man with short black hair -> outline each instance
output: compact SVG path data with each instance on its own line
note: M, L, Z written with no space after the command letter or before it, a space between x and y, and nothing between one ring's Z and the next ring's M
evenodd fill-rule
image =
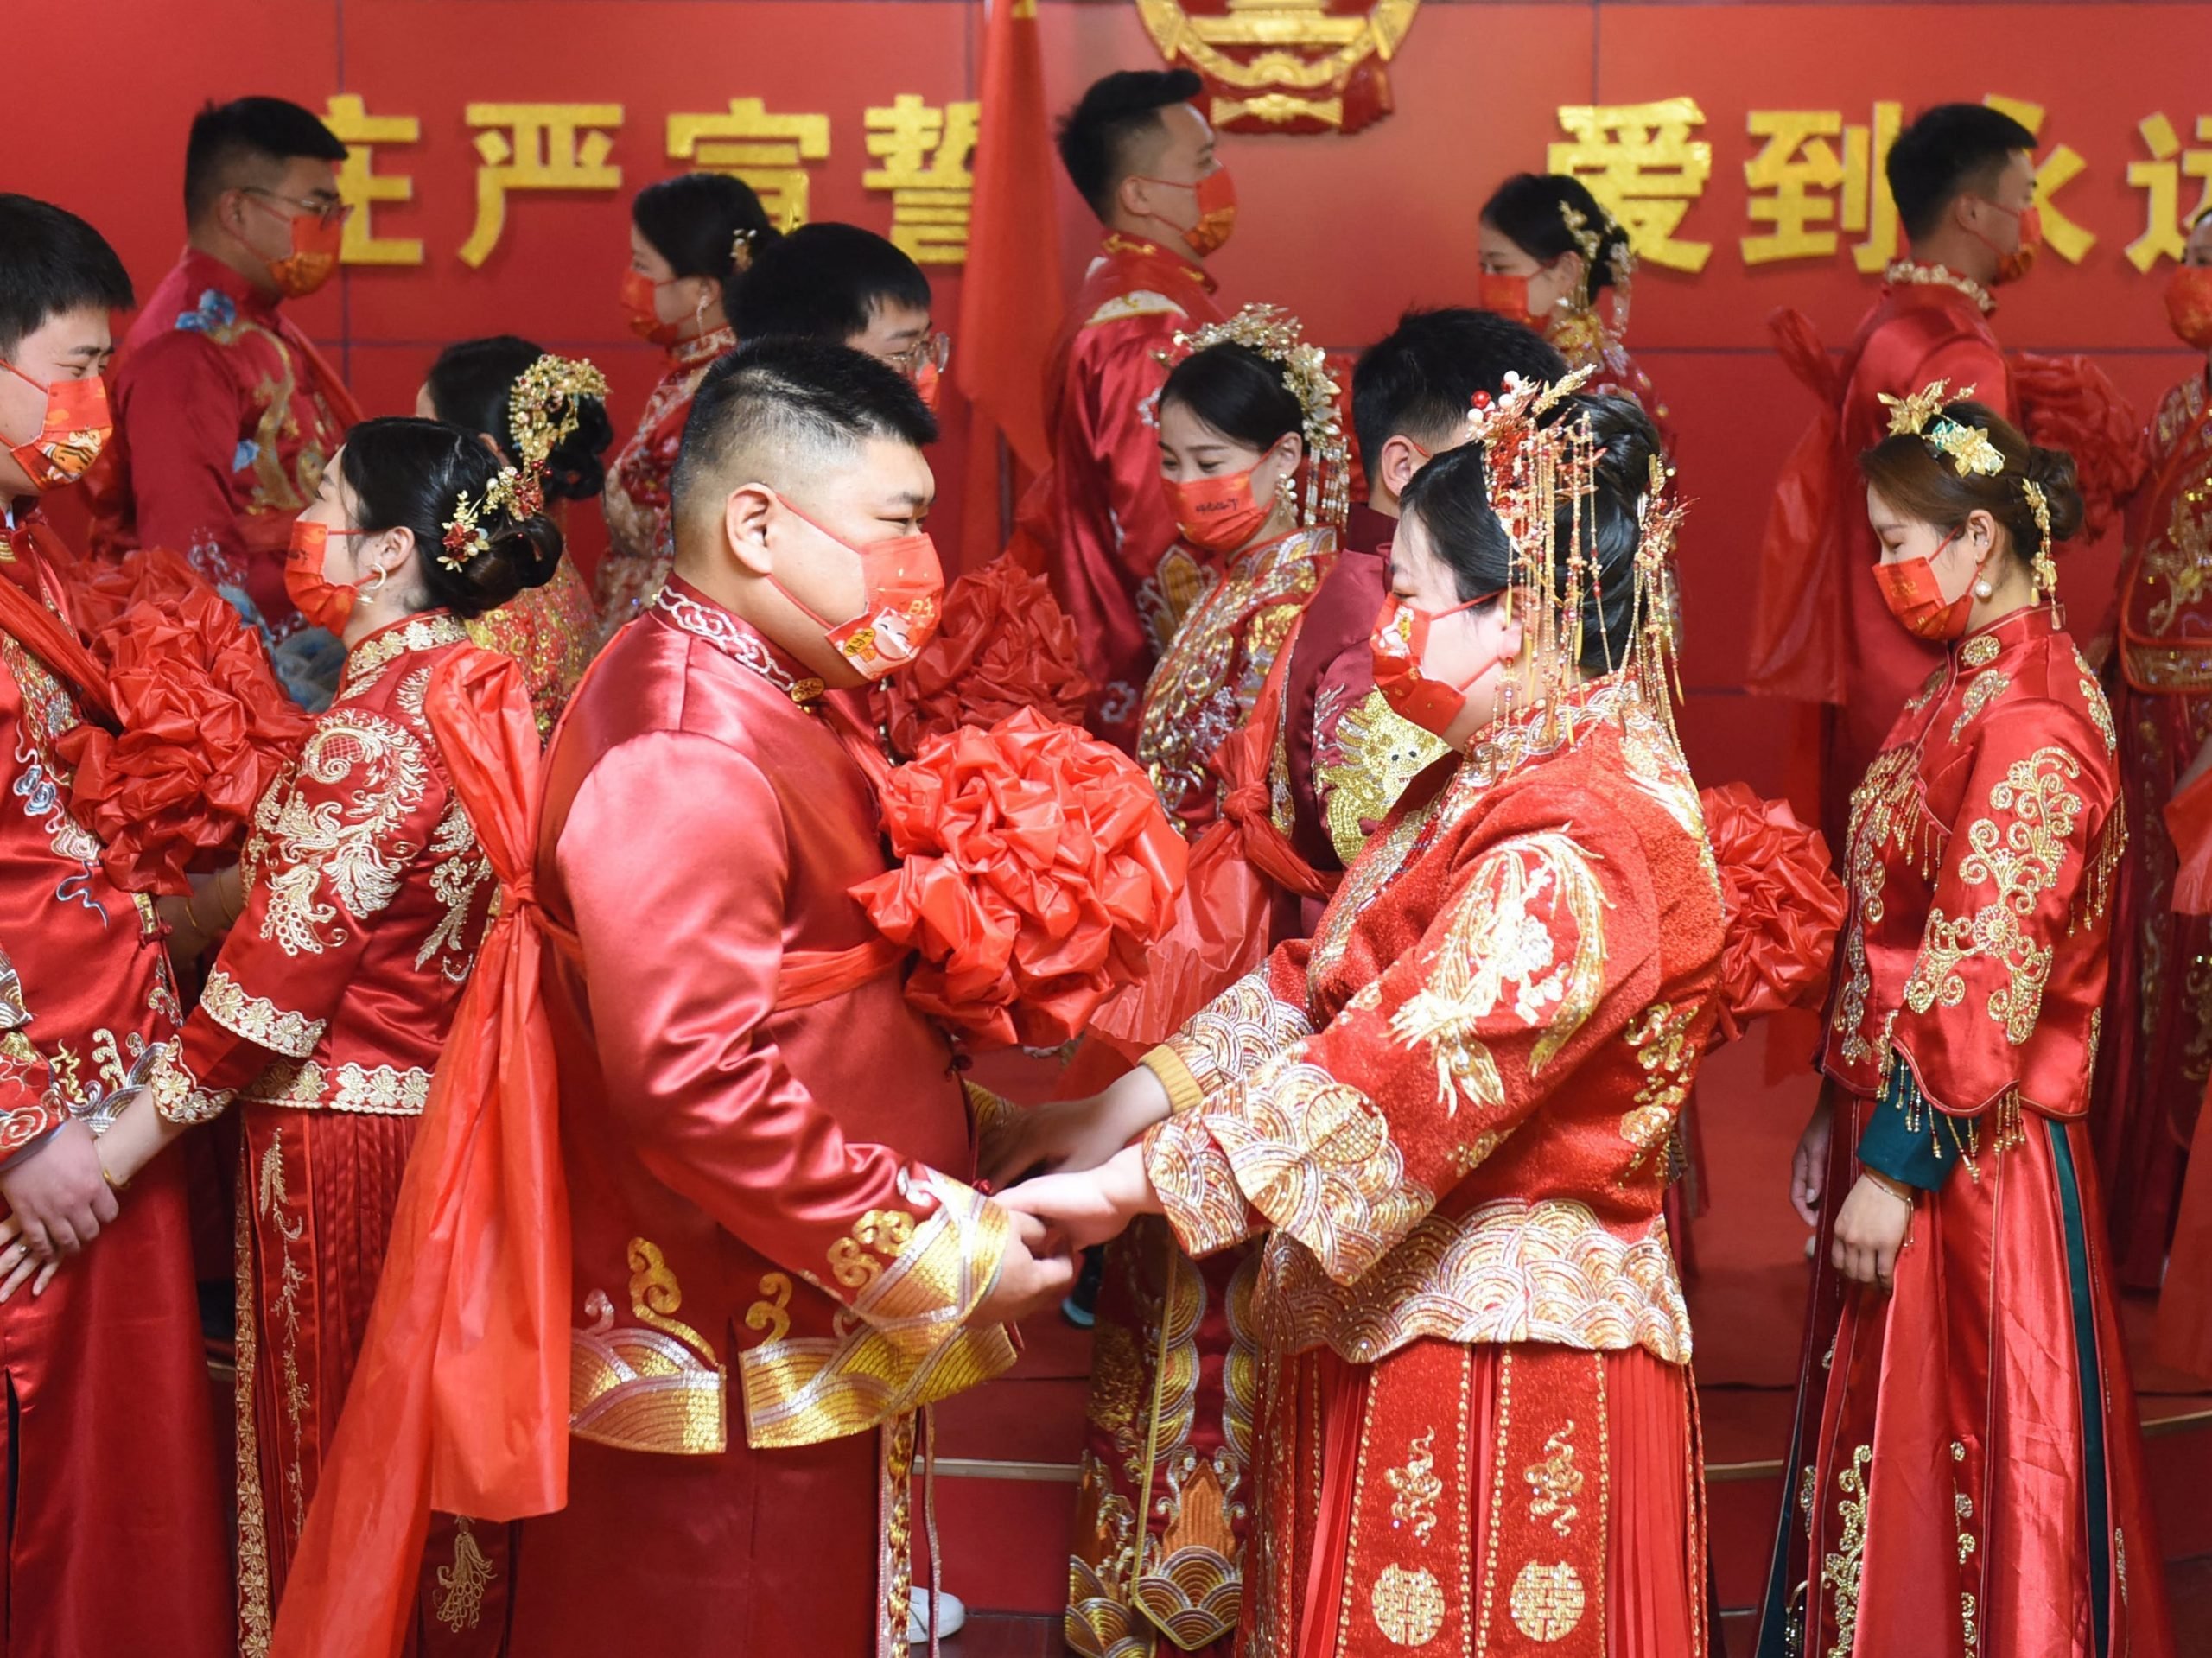
M523 1525L513 1606L513 1649L548 1658L624 1650L872 1654L908 1637L916 1411L1012 1363L1003 1323L1057 1302L1073 1279L1071 1261L1031 1255L1042 1237L972 1187L969 1110L948 1042L904 997L900 965L849 893L886 869L868 727L842 701L926 638L917 603L943 581L922 524L936 490L923 450L936 426L909 382L880 362L834 343L773 337L749 343L710 369L696 398L673 477L674 575L653 607L615 637L575 698L549 753L536 887L553 937L543 982L555 1037L572 1228L577 1331L567 1509Z
M1224 319L1203 261L1227 239L1236 211L1228 172L1215 155L1213 130L1192 102L1202 90L1196 73L1177 70L1117 72L1094 84L1061 124L1058 146L1066 172L1106 232L1064 321L1046 374L1046 423L1054 462L1023 500L1018 533L1033 545L1078 631L1085 669L1095 688L1087 721L1096 734L1127 749L1134 746L1138 711L1157 648L1142 619L1140 594L1178 533L1160 488L1156 403L1167 371L1159 359L1178 333Z
M194 119L187 149L184 189L188 243L178 264L153 291L128 333L115 378L116 442L95 483L95 549L112 556L137 546L165 546L180 552L281 638L300 625L281 576L291 522L314 499L324 468L360 412L338 376L281 305L317 290L336 270L346 215L334 168L347 149L311 111L278 98L251 97L204 107Z
M1945 657L1942 647L1911 638L1887 613L1873 574L1879 549L1867 519L1856 458L1888 433L1890 411L1882 397L1907 397L1939 378L2012 419L2021 415L2005 359L1987 320L1997 308L1993 288L2024 275L2040 242L2031 133L2011 117L1980 105L1949 104L1924 111L1893 143L1885 169L1912 252L1889 267L1882 293L1838 362L1821 349L1809 322L1792 311L1777 314L1784 359L1824 406L1785 469L1765 530L1751 651L1752 689L1824 704L1821 825L1834 848L1846 845L1847 802L1906 700Z
M824 221L808 224L771 243L756 256L740 288L733 319L739 338L748 341L775 335L802 336L840 343L884 361L913 381L925 404L934 410L939 378L949 359L950 338L933 327L931 287L921 268L903 251L883 237L859 226Z
M22 195L0 195L0 788L18 809L0 814L0 1198L8 1214L0 1250L0 1365L9 1397L5 1651L53 1654L168 1653L207 1658L232 1650L226 1561L182 1167L175 1156L156 1160L121 1193L106 1180L95 1137L132 1090L180 1081L172 1057L181 1013L168 967L161 911L109 878L101 846L68 804L79 727L111 709L106 673L79 642L62 575L73 560L41 514L40 501L75 486L103 448L111 425L99 377L111 350L110 313L131 304L130 280L105 239L76 215ZM35 1297L23 1280L50 1265L59 1274Z

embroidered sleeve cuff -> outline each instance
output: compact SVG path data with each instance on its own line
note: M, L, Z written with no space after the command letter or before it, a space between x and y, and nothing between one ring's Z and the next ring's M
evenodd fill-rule
M311 1056L327 1027L327 1021L280 1007L264 997L248 993L219 965L210 972L199 1007L211 1020L239 1038L274 1053L302 1060Z
M1172 1045L1161 1045L1146 1054L1140 1063L1154 1075L1167 1094L1173 1116L1194 1111L1204 1102L1204 1092L1190 1068Z
M221 1115L232 1101L236 1090L203 1088L181 1058L181 1042L169 1044L154 1066L149 1085L156 1113L171 1124L189 1125L208 1121Z
M1183 1112L1149 1129L1143 1140L1145 1167L1179 1243L1189 1255L1200 1257L1234 1244L1262 1228L1265 1222L1247 1202L1228 1159L1195 1113Z
M1305 1009L1277 1000L1268 988L1265 967L1237 981L1191 1020L1157 1051L1170 1052L1182 1064L1200 1095L1210 1096L1240 1081L1262 1064L1313 1032Z
M1941 1191L1963 1160L1956 1148L1947 1143L1955 1128L1921 1096L1910 1067L1898 1062L1859 1139L1855 1153L1862 1166L1919 1190Z

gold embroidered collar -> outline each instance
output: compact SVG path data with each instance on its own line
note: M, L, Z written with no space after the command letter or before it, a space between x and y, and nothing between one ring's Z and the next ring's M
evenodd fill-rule
M771 683L803 708L818 700L824 694L824 683L818 677L792 672L769 643L747 622L679 581L672 578L655 600L654 612L669 624L716 647L742 666Z
M1632 677L1622 672L1583 683L1542 705L1504 716L1478 735L1471 744L1458 778L1478 789L1489 789L1533 761L1550 758L1572 746L1578 735L1603 720L1619 723L1639 696Z
M340 695L349 694L401 655L467 641L467 627L448 611L434 610L417 613L370 634L357 644L347 655L341 679Z
M1995 659L2001 650L2058 632L2063 621L2056 604L2048 602L2024 606L2000 618L1960 641L1955 650L1968 666L1980 666Z
M1952 271L1941 264L1924 264L1910 260L1899 260L1891 264L1885 272L1885 282L1892 285L1902 283L1947 287L1972 299L1984 316L1993 314L1998 302L1986 288L1973 280Z
M668 349L670 362L677 370L688 372L702 366L736 347L738 342L734 328L726 324L687 341L680 341Z

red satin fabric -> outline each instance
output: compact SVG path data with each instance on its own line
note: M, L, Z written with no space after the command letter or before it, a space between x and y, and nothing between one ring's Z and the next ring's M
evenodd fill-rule
M566 1502L569 1242L566 1185L558 1155L558 1095L539 979L541 942L531 921L539 740L520 670L506 656L466 649L447 654L433 671L423 706L447 767L505 897L455 1019L393 1217L389 1249L353 1390L280 1613L274 1653L317 1657L397 1653L413 1607L414 1573L432 1508L499 1521L550 1512Z
M2212 1114L2203 1111L2200 1096L2194 1125L2186 1140L2187 1163L2175 1204L2170 1249L2160 1250L2163 1280L2158 1310L2155 1352L2159 1363L2212 1380ZM2162 819L2178 867L2172 882L2171 905L2190 935L2204 936L2203 917L2212 914L2212 773L2171 797ZM2144 1168L2171 1170L2178 1147L2162 1148L2164 1157L2133 1159L2126 1173L2136 1178ZM2143 1224L2124 1225L2118 1240L2123 1251L2133 1238L2163 1242L2163 1229L2146 1237Z
M242 587L280 636L298 626L296 611L283 586L283 568L290 522L312 501L320 476L362 412L333 369L277 302L207 254L188 250L145 301L124 340L111 381L118 431L92 473L95 552L110 560L137 546L185 549L210 581Z
M1846 899L1822 837L1800 823L1787 803L1762 799L1743 784L1729 784L1700 793L1705 824L1722 884L1725 924L1719 988L1721 1039L1740 1037L1751 1019L1787 1008L1817 1006L1826 994L1837 932L1845 916Z
M2095 360L2078 354L2054 355L2022 352L2009 356L2007 365L2024 434L2035 445L2063 450L2074 458L2084 507L2083 524L2075 544L2087 547L2100 540L2113 527L2145 478L2148 465L2142 424L2122 394Z
M1055 1046L1079 1033L1102 999L1143 975L1147 951L1171 924L1188 855L1141 772L1119 752L1026 708L983 731L965 727L896 770L880 792L882 820L899 866L852 889L885 937L920 952L906 993L916 1007L988 1045Z
M564 552L551 579L539 588L525 589L505 605L467 622L470 636L476 643L513 657L523 668L540 737L548 739L598 644L599 618L589 586L571 553ZM560 514L565 531L569 515Z
M1022 503L1017 537L1035 547L1082 644L1084 670L1092 684L1089 723L1093 732L1127 750L1134 744L1140 700L1155 657L1155 646L1140 613L1139 594L1178 535L1159 485L1157 434L1150 413L1168 372L1155 354L1168 350L1176 333L1224 320L1211 276L1189 259L1157 244L1117 232L1107 236L1066 313L1046 373L1046 427L1054 461Z
M895 753L912 758L931 740L965 726L983 727L1027 706L1054 721L1079 722L1092 688L1084 675L1074 625L1053 596L1049 584L1007 555L955 579L945 594L938 632L910 662L882 683L874 699Z

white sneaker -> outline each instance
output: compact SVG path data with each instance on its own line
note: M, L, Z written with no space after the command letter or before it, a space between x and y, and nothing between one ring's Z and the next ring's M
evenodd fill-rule
M930 1638L929 1622L930 1591L918 1586L910 1589L910 1616L906 1639L910 1645L925 1645ZM946 1591L938 1596L938 1636L942 1639L957 1635L964 1626L967 1612L963 1603L955 1596Z

